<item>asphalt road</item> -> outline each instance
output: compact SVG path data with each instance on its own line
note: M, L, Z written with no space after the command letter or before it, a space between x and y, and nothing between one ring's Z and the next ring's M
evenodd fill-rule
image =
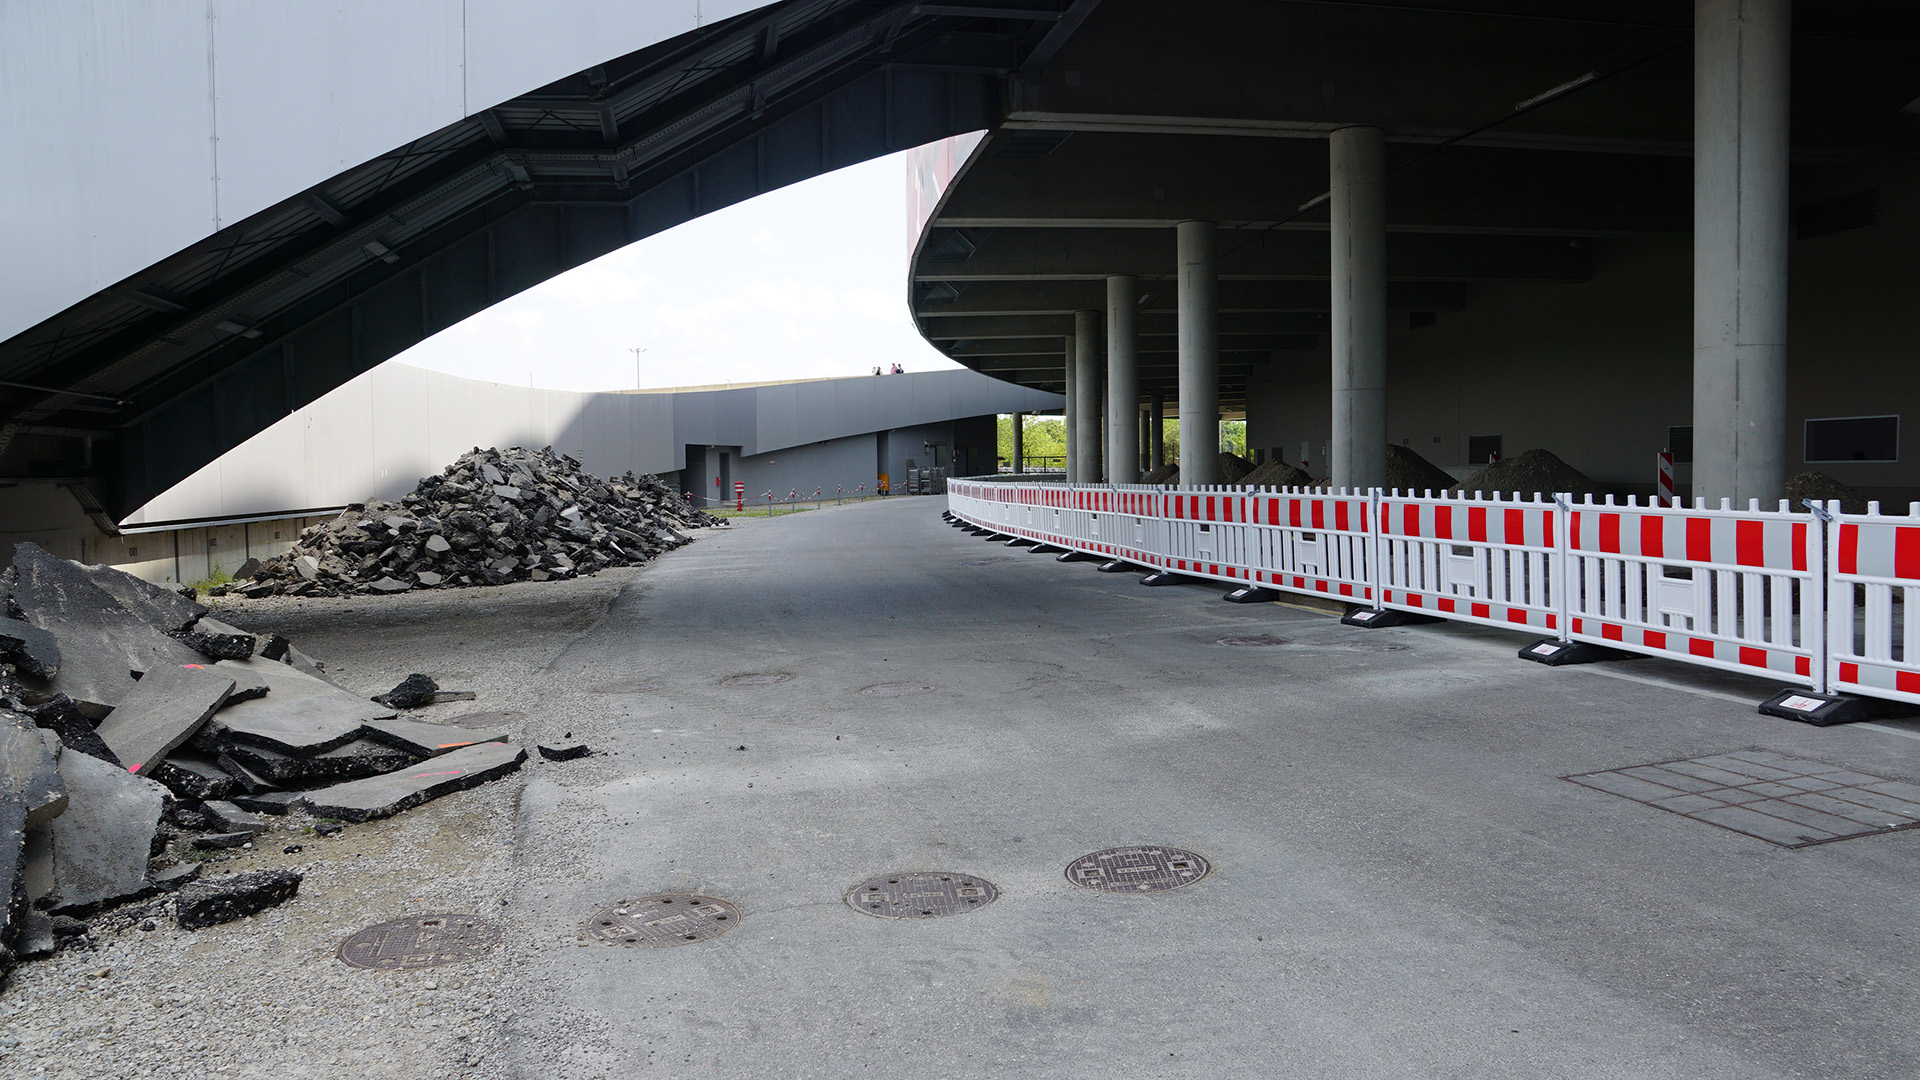
M643 573L543 675L578 705L576 735L603 751L577 769L533 773L519 807L517 924L536 928L514 944L514 1065L524 1077L725 1076L1477 1078L1904 1077L1920 1076L1920 1039L1914 1031L1920 831L1791 850L1563 780L1565 775L1762 746L1900 779L1920 776L1920 740L1883 728L1814 729L1753 712L1768 686L1647 661L1554 670L1515 659L1523 638L1451 625L1363 631L1288 605L1226 605L1217 586L1157 587L971 537L940 522L941 500L917 498L807 513L712 534ZM582 921L608 903L677 890L736 903L737 927L711 941L651 950L580 943ZM992 905L949 918L886 921L850 909L846 891L874 874L945 870L982 876L1002 890ZM1176 845L1212 860L1207 878L1172 892L1113 896L1070 885L1063 871L1080 854L1133 843ZM861 689L904 682L932 692L881 698ZM732 675L791 674L766 685L725 685ZM1236 647L1219 640L1263 634L1285 643Z

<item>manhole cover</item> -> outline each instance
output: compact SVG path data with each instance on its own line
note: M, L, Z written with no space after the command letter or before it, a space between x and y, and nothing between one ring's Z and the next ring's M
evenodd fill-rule
M1138 846L1106 849L1083 856L1069 865L1065 872L1068 880L1079 886L1111 892L1127 892L1164 891L1185 886L1205 876L1211 868L1206 859L1190 851L1170 847Z
M961 914L992 903L998 896L998 888L983 879L958 873L916 872L877 877L861 884L847 894L846 903L862 913L885 918L922 918Z
M657 894L638 898L608 907L588 921L584 928L588 938L606 944L631 947L661 947L687 944L714 938L736 926L740 920L739 910L729 902L709 897L685 894Z
M859 693L877 697L895 697L919 695L931 692L936 688L930 685L905 683L892 683L890 684L879 684L863 688Z
M736 675L722 680L722 686L760 686L778 684L789 680L793 677L791 673L757 673Z
M1239 647L1270 647L1290 644L1289 640L1266 634L1256 634L1255 635L1229 636L1218 639L1218 644Z
M595 686L590 689L592 693L608 695L641 694L658 691L662 687L657 682L642 680L629 680L612 682Z
M487 711L467 714L444 721L448 724L471 729L491 728L524 719L525 713L511 711Z
M432 914L392 920L362 930L345 939L337 949L337 959L355 968L389 970L424 968L474 959L500 943L503 933L497 924L470 914Z
M1865 773L1774 751L1756 749L1564 777L1569 781L1790 848L1796 848L1920 826L1920 785Z

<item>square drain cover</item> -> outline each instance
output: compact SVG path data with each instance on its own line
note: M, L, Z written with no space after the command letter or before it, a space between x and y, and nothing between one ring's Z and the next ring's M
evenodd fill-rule
M1778 752L1757 749L1563 777L1567 780L1790 848L1795 848L1920 826L1920 785L1868 774Z

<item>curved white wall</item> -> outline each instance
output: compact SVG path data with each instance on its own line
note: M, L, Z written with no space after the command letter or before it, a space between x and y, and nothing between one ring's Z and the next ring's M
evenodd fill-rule
M765 5L771 0L338 0L322 4L258 0L8 0L0 8L0 144L11 148L9 167L0 173L0 252L0 341L241 219L441 127L598 63Z

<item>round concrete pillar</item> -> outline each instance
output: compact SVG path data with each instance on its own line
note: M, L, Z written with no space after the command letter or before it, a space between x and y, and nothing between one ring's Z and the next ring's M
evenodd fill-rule
M1106 472L1107 482L1117 484L1133 484L1139 481L1139 441L1137 319L1138 287L1136 277L1116 274L1107 278L1107 356L1108 434Z
M1015 474L1024 473L1024 433L1025 413L1013 413L1011 419L1011 472Z
M1789 205L1788 201L1790 0L1695 0L1694 307L1693 495L1768 502L1783 497L1787 471L1786 378Z
M1375 127L1350 127L1333 131L1330 142L1332 409L1331 486L1361 490L1386 484L1386 305L1384 181L1385 150L1383 129Z
M1078 383L1077 370L1076 341L1071 335L1064 339L1064 361L1065 375L1063 419L1064 437L1062 470L1068 483L1079 483L1079 472L1077 466L1076 441L1079 417L1077 398Z
M1083 310L1075 312L1075 363L1076 371L1075 400L1078 414L1074 453L1079 484L1095 484L1100 482L1103 470L1101 436L1104 425L1104 406L1098 337L1099 311Z
M1186 221L1176 225L1179 390L1180 484L1185 487L1219 484L1219 370L1217 336L1216 224L1209 221Z

